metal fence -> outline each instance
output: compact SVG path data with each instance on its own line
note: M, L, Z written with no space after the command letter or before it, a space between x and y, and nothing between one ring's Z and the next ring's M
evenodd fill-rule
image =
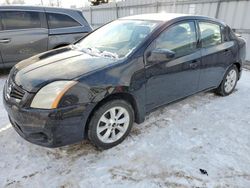
M217 18L225 22L239 33L246 39L247 43L247 52L250 52L250 0L135 0L128 0L115 3L110 3L97 6L84 8L82 11L86 18L93 27L96 28L108 22L121 17L132 15L148 13L164 12L175 13L196 14L200 15L204 15ZM247 53L246 59L250 62L250 53Z

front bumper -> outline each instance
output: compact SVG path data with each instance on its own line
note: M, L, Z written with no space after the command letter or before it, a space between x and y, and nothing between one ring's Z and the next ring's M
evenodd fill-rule
M4 95L4 106L8 113L10 121L13 126L19 135L29 142L39 145L47 147L58 147L78 142L82 140L86 137L85 131L85 127L87 119L94 106L93 104L77 105L69 107L50 110L46 110L27 108L22 108L15 104L7 100Z

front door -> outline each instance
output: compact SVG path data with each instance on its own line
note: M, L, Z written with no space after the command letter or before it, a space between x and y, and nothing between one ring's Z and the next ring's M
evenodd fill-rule
M173 51L175 53L175 57L167 61L159 62L148 62L146 57L145 75L146 73L146 99L147 101L146 106L146 110L148 111L159 106L176 100L185 97L194 93L197 91L198 87L200 72L201 55L201 51L197 47L197 38L196 25L194 21L185 21L174 25L169 27L164 31L156 39L149 47L146 51L145 54L154 49L165 49Z
M29 11L16 11L1 11L0 13L1 17L1 21L3 29L0 33L0 49L2 56L3 61L6 67L11 66L20 61L27 58L39 53L43 52L47 50L48 38L48 29L43 26L42 20L44 13L35 12Z

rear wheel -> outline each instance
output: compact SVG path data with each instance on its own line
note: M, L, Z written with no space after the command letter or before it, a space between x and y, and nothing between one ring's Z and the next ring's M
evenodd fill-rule
M125 139L129 133L132 127L134 120L134 114L132 106L124 100L114 100L108 102L95 111L90 121L88 129L88 137L91 142L96 146L102 149L108 149L117 145Z
M238 68L234 65L230 67L226 73L223 79L221 84L220 85L216 90L216 93L223 96L226 96L232 93L236 86L238 79L239 74L238 72Z

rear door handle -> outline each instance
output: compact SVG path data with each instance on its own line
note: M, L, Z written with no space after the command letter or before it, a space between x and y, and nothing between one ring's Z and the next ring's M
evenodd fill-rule
M198 62L199 61L196 60L192 61L189 65L190 68L194 69L198 67Z
M8 43L12 40L8 38L9 39L0 39L0 43Z

